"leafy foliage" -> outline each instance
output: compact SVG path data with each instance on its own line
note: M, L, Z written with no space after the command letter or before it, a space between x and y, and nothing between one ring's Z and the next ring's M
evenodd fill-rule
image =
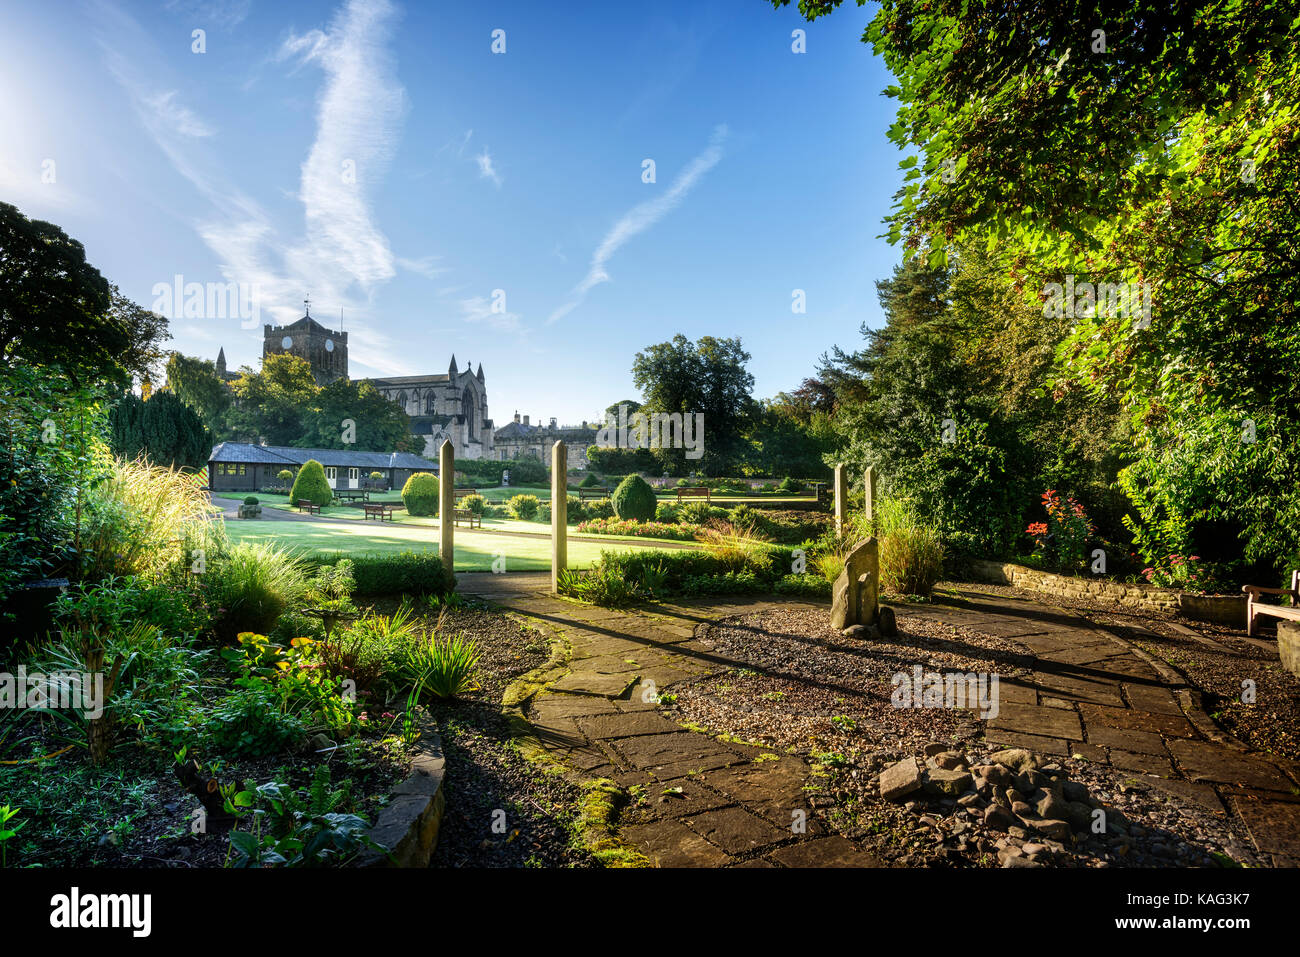
M439 510L439 479L429 472L416 472L408 478L401 492L402 499L408 513L413 516L430 516L437 515Z
M293 503L305 500L321 506L329 505L333 499L333 491L330 487L322 464L314 459L309 459L299 470L290 492L289 501Z
M649 521L654 519L657 503L655 493L648 483L638 475L633 474L626 477L612 493L611 500L615 515L622 520Z

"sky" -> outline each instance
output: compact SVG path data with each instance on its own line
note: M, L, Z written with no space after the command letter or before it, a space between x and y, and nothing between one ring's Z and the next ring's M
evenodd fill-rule
M630 374L635 352L676 335L740 337L759 398L795 389L832 345L856 348L861 324L882 324L874 283L888 276L901 253L879 237L901 179L898 150L885 138L896 104L880 93L892 79L860 38L873 9L849 5L811 24L762 0L664 0L653 5L592 0L448 3L437 0L141 0L6 0L0 12L0 200L57 225L85 245L89 261L134 301L170 315L174 350L210 359L224 346L230 368L260 365L262 325L301 317L305 298L322 324L348 330L351 377L444 373L452 357L484 368L490 413L499 426L518 412L567 424L594 419L613 401L638 397ZM164 301L177 276L206 290L243 293L227 312Z

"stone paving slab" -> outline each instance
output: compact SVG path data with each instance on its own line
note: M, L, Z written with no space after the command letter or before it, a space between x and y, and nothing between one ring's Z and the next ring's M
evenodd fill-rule
M575 695L585 695L609 698L615 698L623 696L635 682L640 675L628 674L611 675L594 672L576 671L568 674L551 685L550 691Z
M1082 735L1079 717L1074 711L1048 707L1002 703L996 718L989 721L987 726L991 729L1069 739L1081 739Z
M1171 740L1168 747L1186 776L1193 781L1207 781L1289 793L1294 786L1274 765L1216 743L1186 740Z
M850 842L838 835L791 845L771 852L767 857L786 867L820 867L843 868L879 866L874 858L858 849Z
M1183 716L1141 711L1119 707L1108 707L1082 703L1080 711L1089 729L1099 725L1135 731L1145 731L1165 736L1182 737L1194 737L1196 733L1190 722Z
M634 736L666 733L680 730L677 725L654 712L648 711L618 712L610 714L589 716L576 719L577 725L587 737L601 739L629 737Z
M624 841L642 851L652 862L661 867L721 867L731 860L725 852L679 821L669 818L642 825L631 826L622 829L621 836Z
M686 818L684 823L694 831L729 854L737 856L792 838L793 832L789 828L781 829L739 807L731 807L706 812Z

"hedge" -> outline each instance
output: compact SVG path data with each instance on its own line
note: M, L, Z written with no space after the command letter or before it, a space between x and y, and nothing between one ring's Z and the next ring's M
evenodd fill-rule
M346 554L316 557L307 561L317 565L332 565L345 557L354 563L355 596L371 596L403 593L443 595L455 590L455 577L446 571L438 554L432 551L412 552L379 555L364 554L354 555Z

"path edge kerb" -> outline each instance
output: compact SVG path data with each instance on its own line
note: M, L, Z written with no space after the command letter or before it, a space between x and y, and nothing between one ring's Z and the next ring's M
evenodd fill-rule
M436 847L446 803L445 783L446 761L440 735L427 721L421 722L420 735L408 765L408 774L390 793L388 802L373 825L366 831L366 837L387 850L369 849L358 858L355 866L368 867L428 868Z

